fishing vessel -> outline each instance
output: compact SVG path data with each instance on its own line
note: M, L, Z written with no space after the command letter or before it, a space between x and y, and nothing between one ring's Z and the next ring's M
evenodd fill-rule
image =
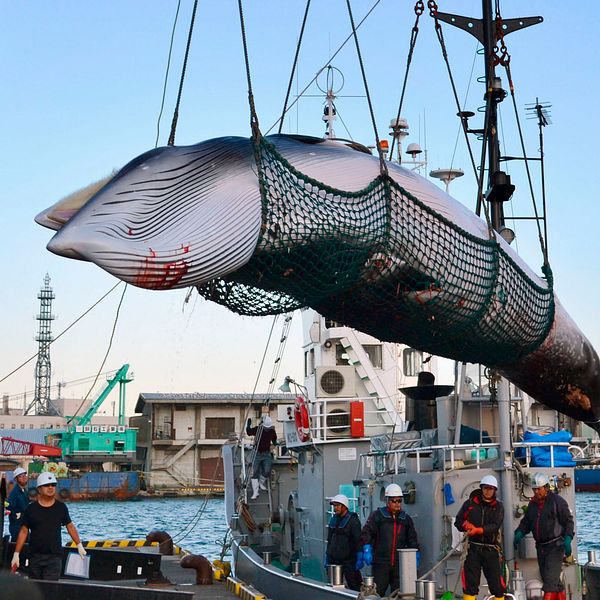
M428 183L386 163L382 144L376 144L379 161L358 156L356 146L289 136L262 138L252 103L253 139L224 138L191 146L152 150L136 159L73 206L56 205L38 216L38 222L57 231L48 249L67 257L89 260L126 281L155 290L195 285L203 296L245 314L271 314L309 305L315 312L305 310L306 379L301 383L288 380L297 400L280 417L284 427L286 452L277 458L267 490L252 501L246 488L253 451L240 440L224 446L227 521L231 529L235 580L270 598L354 598L358 594L343 588L336 572L325 572L323 564L329 497L345 492L362 521L382 502L382 491L390 482L400 485L420 536L421 560L418 568L414 551L400 560L402 594L424 598L460 594L461 540L452 525L457 509L486 474L500 479L499 495L507 509L503 530L506 559L511 568L510 593L520 600L541 596L534 543L526 537L520 544L518 568L511 549L512 535L538 472L547 475L570 506L574 506L573 468L559 465L558 459L567 442L524 442L519 439L518 425L527 430L528 394L598 429L598 357L556 299L543 242L544 276L535 276L510 247L511 233L504 224L503 206L515 189L503 168L498 136L497 106L507 95L494 67L509 63L503 36L542 21L540 17L505 19L485 0L481 20L431 10L437 29L443 22L471 32L484 46L486 94L483 127L476 130L469 120L475 115L460 110L464 133L482 136L483 146L477 203L487 220L472 218ZM424 353L420 365L433 353L457 360L455 382L438 386L425 376L405 387L406 410L402 413L393 384L384 384L376 364L385 347L378 339L411 343L405 350ZM243 179L246 185L229 206L218 193L194 215L203 226L216 216L227 226L213 233L224 245L204 255L208 244L180 237L178 222L190 222L182 205L191 179L207 194L201 176L210 165L210 176L228 187ZM369 223L319 210L319 199L352 208L355 198L383 214ZM576 563L564 568L566 589L573 600L583 597L582 572ZM164 219L165 211L144 212L159 189L168 189L168 208L179 219ZM549 448L548 466L541 466L533 450L539 447ZM545 117L543 104L537 102L534 111L541 133ZM128 207L140 206L140 211L121 212L129 193ZM294 200L277 214L279 199ZM352 189L343 188L340 177L353 181ZM199 171L189 167L191 156L197 157ZM312 209L302 212L302 201L309 198ZM214 155L226 157L225 165L213 160ZM321 222L339 227L319 230ZM465 363L487 363L487 369ZM424 3L416 3L417 19ZM585 579L595 571L588 565ZM473 278L463 271L472 266Z

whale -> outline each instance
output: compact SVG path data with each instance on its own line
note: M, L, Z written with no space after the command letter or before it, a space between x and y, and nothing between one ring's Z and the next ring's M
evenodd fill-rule
M192 145L155 148L134 159L117 172L52 205L35 218L39 224L56 231L46 248L59 256L92 262L121 280L145 289L166 290L194 286L210 300L235 296L234 289L282 300L265 308L265 315L307 305L329 318L384 340L404 343L439 356L487 364L539 402L600 430L600 360L590 341L582 333L552 291L547 273L538 276L489 224L431 182L396 163L386 162L384 177L379 159L351 144L325 139L280 134L266 137L262 146L244 137L220 137ZM266 151L277 155L279 167L261 159ZM241 300L232 306L244 315L244 305ZM487 282L484 294L477 278Z

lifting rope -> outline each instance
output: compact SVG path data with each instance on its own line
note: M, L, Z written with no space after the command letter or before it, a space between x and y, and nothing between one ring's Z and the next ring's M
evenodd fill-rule
M179 108L187 66L187 64L193 31L198 0L194 0L194 4L191 19L186 48L178 92L171 128L168 144L170 146L174 145L175 140L175 136L179 113Z
M299 55L300 49L307 20L311 0L307 0L307 2L303 20L297 45L289 81L285 99L279 123L278 133L281 133L287 109L287 105L289 98Z

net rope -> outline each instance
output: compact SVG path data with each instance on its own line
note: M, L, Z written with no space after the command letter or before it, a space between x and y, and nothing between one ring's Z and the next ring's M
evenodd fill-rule
M533 281L494 239L481 239L459 227L401 188L387 173L382 173L360 192L348 192L332 188L299 172L276 149L268 139L255 140L262 194L262 229L254 255L244 267L223 279L212 280L198 287L199 294L242 315L262 316L282 313L307 306L336 321L367 332L384 341L402 342L423 351L461 361L498 366L512 363L536 349L547 336L554 318L552 274L548 266L543 269L548 286Z

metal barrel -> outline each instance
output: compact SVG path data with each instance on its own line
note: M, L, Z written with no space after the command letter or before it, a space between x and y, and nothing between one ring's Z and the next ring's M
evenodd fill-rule
M404 594L415 594L415 582L417 579L416 556L417 550L412 548L408 549L398 549L398 565L400 584L399 593Z
M273 553L269 551L265 551L262 553L264 565L265 564L267 565L271 564L272 554Z
M423 581L423 600L436 600L435 585L435 581Z
M332 586L343 586L343 578L342 565L329 565L329 576L330 582Z

